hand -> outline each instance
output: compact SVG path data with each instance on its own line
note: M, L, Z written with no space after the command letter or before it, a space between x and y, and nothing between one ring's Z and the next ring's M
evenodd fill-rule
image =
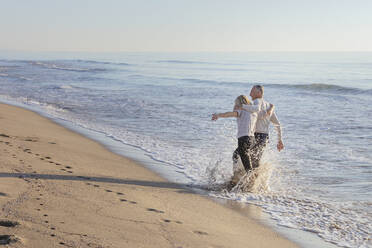
M278 140L277 148L279 152L283 149L284 149L284 145L281 139L279 142Z
M216 114L212 114L212 119L210 120L215 121L218 119L218 115Z

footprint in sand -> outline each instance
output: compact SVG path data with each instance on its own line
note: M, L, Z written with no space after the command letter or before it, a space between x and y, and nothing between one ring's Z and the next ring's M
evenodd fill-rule
M106 189L105 191L110 193L114 191Z
M184 224L180 221L172 221L168 219L161 219L165 222L168 223L173 222L179 224Z
M34 137L26 137L28 138L24 139L24 141L35 142L39 141L38 140L38 138Z
M124 193L118 192L115 194L120 195L124 195Z
M14 236L12 235L0 235L0 245L5 245L16 242L19 240Z
M73 169L72 168L71 166L65 166L65 168L69 169Z
M18 225L19 225L19 223L15 221L5 220L0 220L0 226L7 227L14 227Z
M11 235L0 235L0 245L5 245L9 244L18 240L15 236ZM0 226L9 228L14 227L18 225L19 225L19 223L14 221L6 220L0 220Z
M2 192L0 192L0 196L7 196L7 194Z
M147 208L147 210L152 212L159 213L166 213L163 211L152 208Z
M127 199L121 198L120 201L123 202L128 202L132 204L137 204L137 202L133 201L128 201Z
M207 232L199 231L192 231L196 234L203 235L208 235L208 233Z

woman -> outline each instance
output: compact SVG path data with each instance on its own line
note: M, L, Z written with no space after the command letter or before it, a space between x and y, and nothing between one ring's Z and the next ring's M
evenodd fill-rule
M257 108L257 111L252 112L248 112L242 109L242 104L251 105L251 103L245 95L241 95L236 98L234 107L234 111L230 112L220 113L216 113L212 115L212 120L216 121L218 118L222 118L237 117L237 130L238 146L237 150L242 162L246 172L252 171L251 158L251 149L255 143L255 139L254 135L256 123L258 115L270 115L275 107L271 104L269 109L266 111L260 111L260 108Z

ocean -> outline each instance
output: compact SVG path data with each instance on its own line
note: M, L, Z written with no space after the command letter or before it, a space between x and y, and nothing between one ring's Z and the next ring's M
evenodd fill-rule
M212 113L231 111L236 97L242 94L248 95L253 84L262 84L265 88L264 98L275 105L275 111L282 125L285 149L279 153L276 149L277 135L272 127L270 133L270 142L263 156L260 175L253 191L248 193L211 190L206 193L213 197L260 206L275 221L276 225L312 233L326 241L341 247L372 247L372 53L300 52L201 53L56 53L4 52L0 53L0 101L33 108L52 119L61 120L88 130L104 134L108 140L114 140L141 151L144 157L161 165L151 169L161 171L162 175L171 181L202 187L227 182L232 174L232 154L237 146L235 119L221 119L215 122L210 121Z

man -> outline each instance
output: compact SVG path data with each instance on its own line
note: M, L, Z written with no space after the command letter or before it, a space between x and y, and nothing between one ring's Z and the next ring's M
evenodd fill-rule
M269 138L269 126L272 122L277 131L278 139L277 148L279 152L284 149L284 145L282 141L282 137L281 126L279 121L274 111L271 115L267 115L262 118L258 118L256 123L255 138L256 143L252 149L252 153L251 160L253 168L257 168L263 153L263 150L266 146L268 142ZM261 110L268 110L270 107L270 103L269 103L263 99L264 91L264 87L261 85L254 85L251 90L250 95L253 101L253 105L243 105L242 108L247 111L255 111L257 108Z

